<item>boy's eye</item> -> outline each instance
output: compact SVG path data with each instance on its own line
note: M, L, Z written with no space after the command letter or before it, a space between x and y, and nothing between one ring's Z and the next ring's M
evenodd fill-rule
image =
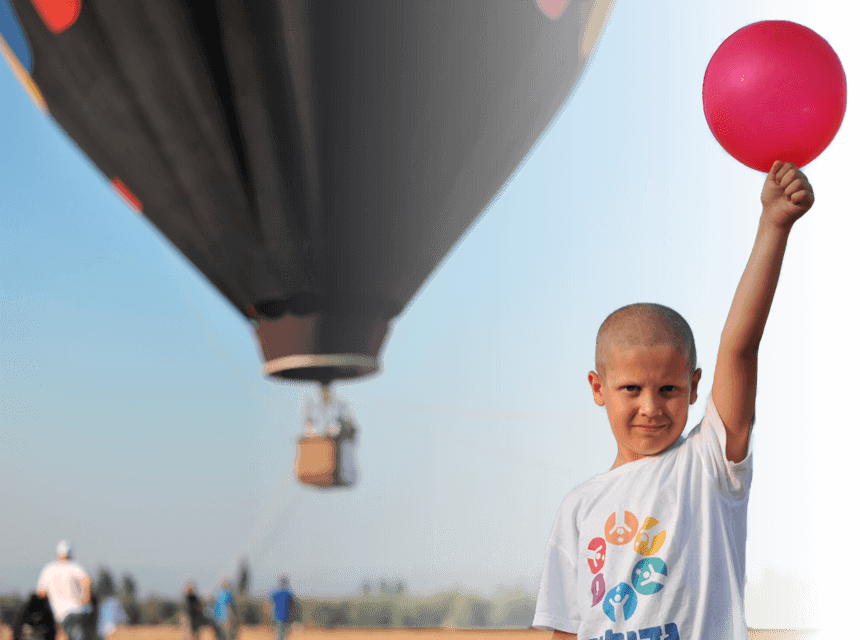
M672 393L677 391L678 387L674 385L665 385L660 388L661 393ZM627 392L634 393L640 391L641 387L637 385L626 385L621 388Z

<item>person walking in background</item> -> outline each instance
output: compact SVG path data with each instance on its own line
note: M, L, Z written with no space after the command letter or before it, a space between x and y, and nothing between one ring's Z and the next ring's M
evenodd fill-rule
M15 615L12 626L13 640L55 640L56 632L56 627L52 611L47 598L38 596L34 591L26 602L20 606Z
M202 602L196 594L194 583L190 581L185 584L185 595L186 631L186 640L199 640L201 627L209 626L214 630L217 640L224 640L222 629L215 621L205 614Z
M200 630L204 625L204 616L202 604L195 591L194 583L189 581L185 586L186 640L199 640L199 634ZM216 629L216 635L220 638L220 634Z
M239 622L235 604L229 581L225 579L222 580L220 588L216 592L214 606L214 618L217 623L222 629L222 635L225 640L235 640L238 635L238 626Z
M98 610L98 614L97 631L100 638L106 640L116 631L117 626L127 623L127 617L120 601L116 596L115 592L112 589L102 594L103 600L99 605Z
M72 561L73 549L69 542L63 540L56 546L57 559L45 566L39 577L36 593L38 597L48 599L55 620L63 629L70 640L95 640L87 624L91 608L91 580L86 571L77 563Z
M274 628L274 640L283 640L287 634L289 629L290 610L294 599L294 595L289 588L289 581L286 575L280 577L279 582L279 588L275 590L269 595L272 602L272 610L271 615Z

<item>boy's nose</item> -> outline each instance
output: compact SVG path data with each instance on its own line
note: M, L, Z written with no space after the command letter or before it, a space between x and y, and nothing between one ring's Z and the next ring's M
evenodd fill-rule
M662 408L659 399L655 398L652 394L644 393L641 398L639 410L641 415L648 417L660 415Z

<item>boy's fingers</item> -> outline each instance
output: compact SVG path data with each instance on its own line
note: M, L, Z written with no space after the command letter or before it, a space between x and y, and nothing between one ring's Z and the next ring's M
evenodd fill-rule
M775 160L773 164L768 175L769 180L771 178L776 179L777 172L782 168L783 164L780 160Z
M791 194L790 199L793 204L799 204L803 202L808 202L812 203L814 200L814 196L812 192L804 189L804 190L797 191Z
M790 171L792 167L792 163L782 163L781 166L776 173L775 177L778 183L782 180L786 173Z
M811 193L812 189L811 184L801 175L792 180L784 189L784 193L788 196L790 196L796 192L804 190Z
M782 166L775 176L778 183L782 186L789 183L795 179L795 177L801 177L805 178L805 175L799 170L795 164L791 162L786 162Z
M788 174L784 180L784 184L782 186L784 191L789 194L800 189L804 189L811 190L811 186L808 180L801 174L799 172Z

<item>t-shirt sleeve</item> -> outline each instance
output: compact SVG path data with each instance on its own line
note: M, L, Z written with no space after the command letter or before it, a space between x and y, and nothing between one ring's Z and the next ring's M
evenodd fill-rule
M89 575L85 569L80 565L74 565L75 573L75 577L78 581L82 588L84 582L89 580Z
M708 471L717 481L721 491L725 496L737 499L745 499L748 495L752 474L752 462L751 441L748 446L745 458L740 462L736 463L727 459L725 451L727 438L725 426L718 412L711 396L709 394L705 415L700 426L700 431L697 435L701 440L701 448L703 461Z
M545 629L555 629L576 634L581 620L576 603L576 594L577 578L575 565L566 553L551 540L547 547L545 562L540 584L533 623L534 627Z
M82 566L76 563L69 563L71 564L69 576L73 583L73 593L76 594L76 597L80 597L83 593L84 583L89 580L88 574ZM90 596L92 599L92 585L90 585Z
M546 549L545 558L532 626L537 628L558 630L577 634L581 619L576 595L577 589L577 573L575 561L570 554L576 552L576 537L562 525L562 509L557 520Z

